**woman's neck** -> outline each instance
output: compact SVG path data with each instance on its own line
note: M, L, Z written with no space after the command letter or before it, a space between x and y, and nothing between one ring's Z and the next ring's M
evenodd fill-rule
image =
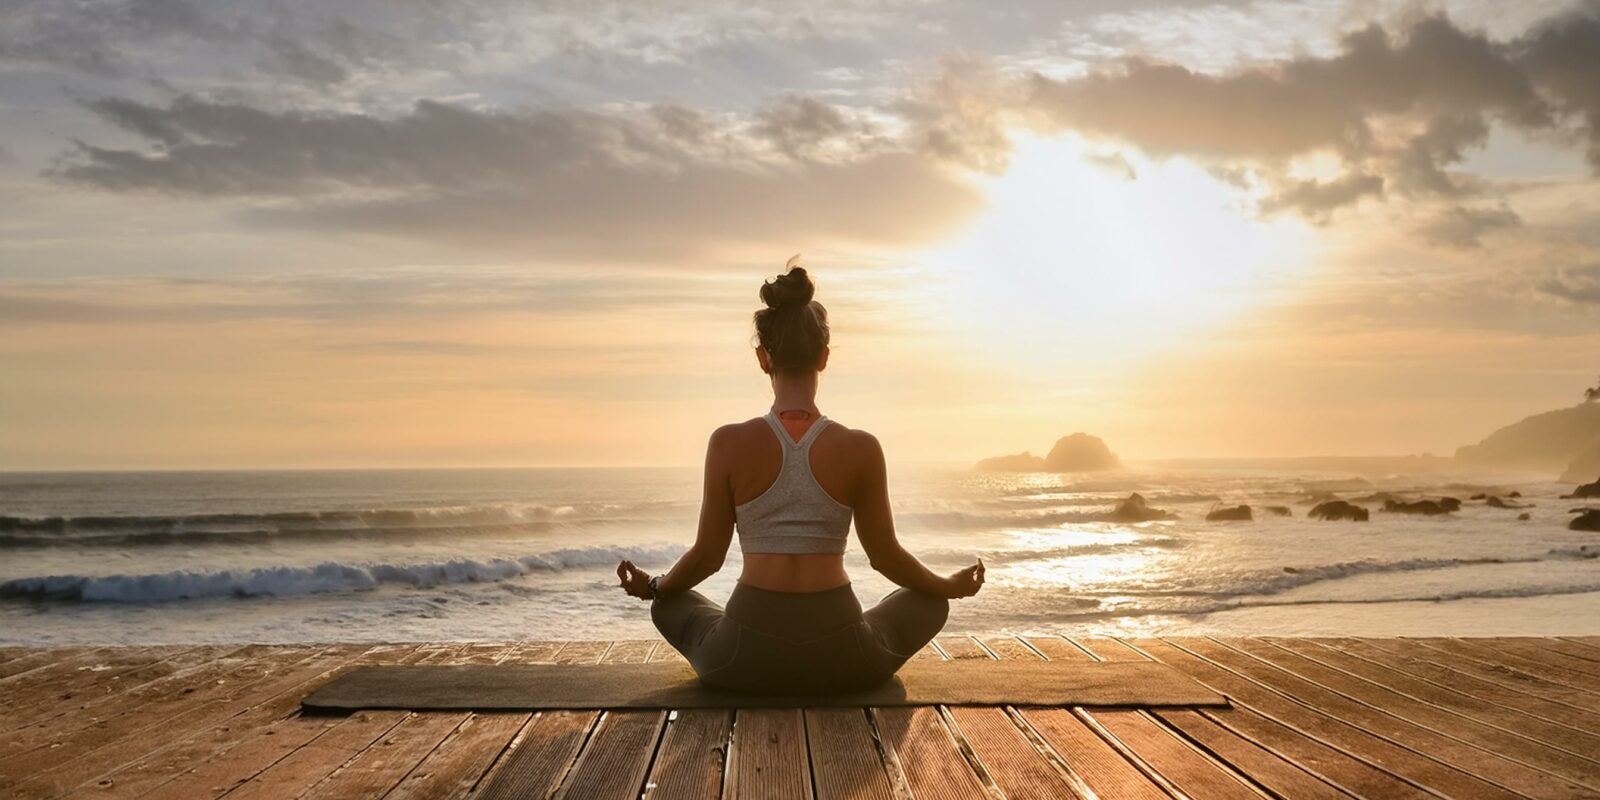
M773 409L778 412L794 409L803 409L814 415L820 415L815 403L818 384L817 373L814 372L804 376L774 375L772 381L774 396Z

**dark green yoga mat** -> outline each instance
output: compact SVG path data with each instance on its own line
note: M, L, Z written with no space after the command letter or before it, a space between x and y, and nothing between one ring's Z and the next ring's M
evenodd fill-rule
M571 665L444 665L360 667L333 680L302 701L304 709L323 711L370 709L438 710L520 710L545 709L811 707L944 705L1226 706L1226 699L1170 666L1153 662L956 661L911 661L889 681L866 691L826 695L762 695L730 693L702 687L689 667L678 663Z

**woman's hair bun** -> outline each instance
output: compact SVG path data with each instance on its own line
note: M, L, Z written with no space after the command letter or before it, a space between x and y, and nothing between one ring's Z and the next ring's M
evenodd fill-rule
M798 254L787 261L785 273L763 284L759 295L769 308L776 309L797 306L803 306L811 302L815 293L815 285L804 268L798 264Z

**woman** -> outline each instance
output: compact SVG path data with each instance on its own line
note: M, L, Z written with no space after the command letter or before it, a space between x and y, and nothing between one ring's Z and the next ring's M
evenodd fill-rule
M793 258L786 273L760 288L766 307L754 313L758 364L770 377L775 400L766 416L720 427L710 436L704 474L704 492L696 542L669 571L654 578L625 560L617 569L622 588L633 597L652 600L652 619L664 638L685 656L706 685L738 691L780 693L849 691L885 680L938 633L948 616L948 599L973 596L984 582L982 561L947 577L933 573L897 542L887 490L885 460L879 442L868 432L846 428L819 413L816 404L818 376L828 361L829 328L825 308L813 299L815 286ZM873 568L901 587L864 612L853 591L842 559L852 518L860 543ZM736 527L744 556L742 572L724 610L692 588L721 568Z

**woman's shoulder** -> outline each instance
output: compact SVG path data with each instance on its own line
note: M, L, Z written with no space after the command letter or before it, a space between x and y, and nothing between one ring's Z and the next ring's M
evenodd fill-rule
M735 444L753 437L765 438L772 436L772 429L763 415L741 421L724 424L714 429L710 437L712 446L723 444ZM819 434L818 439L826 436L840 443L854 447L870 449L880 447L875 436L864 429L852 428L832 418L828 418L828 429Z

